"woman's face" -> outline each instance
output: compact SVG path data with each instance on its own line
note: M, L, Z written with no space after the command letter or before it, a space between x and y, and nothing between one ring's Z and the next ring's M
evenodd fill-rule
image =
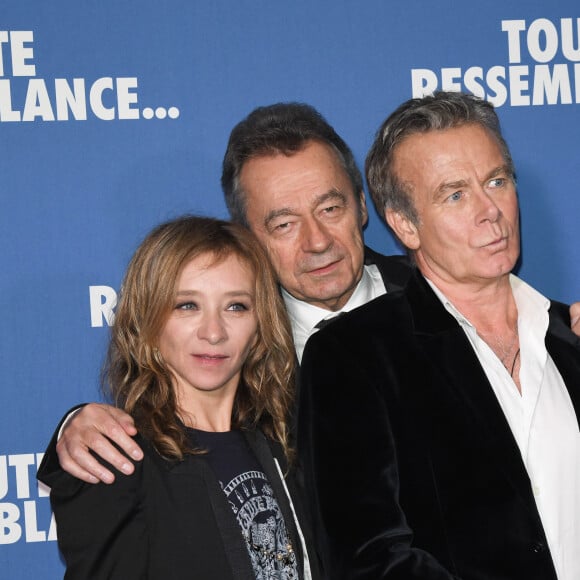
M249 267L234 254L215 264L213 255L202 255L190 261L183 269L177 281L173 308L161 332L158 347L167 365L174 374L174 384L180 405L187 409L189 403L195 405L197 401L234 396L238 385L242 368L257 335L257 319L254 290L255 278Z

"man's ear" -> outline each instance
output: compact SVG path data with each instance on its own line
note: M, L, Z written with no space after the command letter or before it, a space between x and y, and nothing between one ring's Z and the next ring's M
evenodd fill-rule
M418 250L420 246L420 239L417 226L407 217L401 213L390 209L385 209L385 218L388 224L403 245L411 250Z
M368 212L366 203L365 194L362 189L359 193L359 204L360 212L361 226L363 227L367 224L368 218Z

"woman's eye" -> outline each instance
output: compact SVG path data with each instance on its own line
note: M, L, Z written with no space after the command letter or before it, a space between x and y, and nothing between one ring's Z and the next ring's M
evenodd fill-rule
M245 304L241 303L234 303L229 306L228 305L228 310L233 311L246 311L249 309L248 308Z
M195 303L191 302L184 302L182 303L178 303L175 307L176 310L193 310L197 309L197 305Z

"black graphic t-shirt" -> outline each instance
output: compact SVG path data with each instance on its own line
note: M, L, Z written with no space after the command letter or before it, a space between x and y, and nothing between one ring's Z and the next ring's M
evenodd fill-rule
M299 580L295 553L289 539L283 516L271 486L257 459L247 444L241 432L233 431L217 433L193 430L195 439L200 446L208 451L206 458L219 481L240 526L257 580Z

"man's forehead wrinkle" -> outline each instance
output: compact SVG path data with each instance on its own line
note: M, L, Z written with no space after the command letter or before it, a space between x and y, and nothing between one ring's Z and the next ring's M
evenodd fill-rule
M469 186L471 180L467 179L460 179L455 180L443 181L437 189L437 192L442 192L447 191L453 189L457 189ZM503 173L507 173L508 169L506 165L503 165L495 167L483 175L483 181L486 181L495 177Z
M320 205L330 200L339 200L342 202L347 202L347 196L341 191L333 187L328 191L314 197L310 204L310 209L314 209ZM295 216L299 214L299 211L295 208L291 206L280 207L267 213L264 219L264 225L266 226L273 220L279 217L290 216Z
M469 181L464 179L456 179L458 180L443 181L437 188L436 192L443 192L454 189L459 189L465 187L469 184Z
M346 202L347 198L346 194L338 189L334 187L328 191L315 197L312 204L313 208L325 202L333 199L337 199Z

